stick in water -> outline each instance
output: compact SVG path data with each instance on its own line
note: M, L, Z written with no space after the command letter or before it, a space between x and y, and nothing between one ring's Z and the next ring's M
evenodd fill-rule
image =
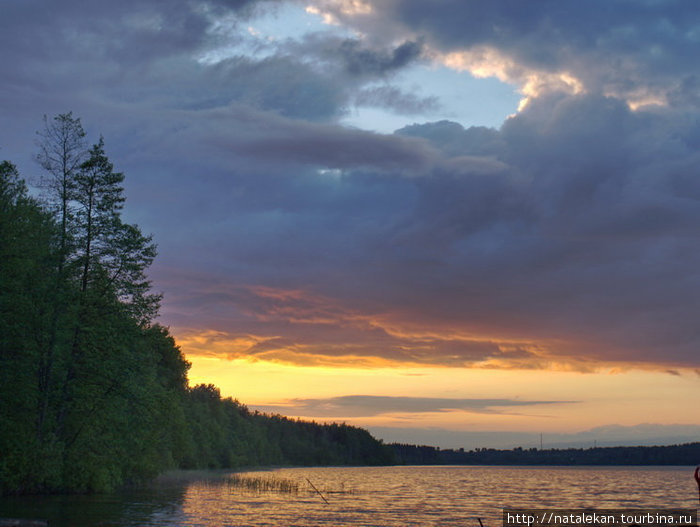
M307 481L315 491L316 491L326 504L330 504L329 503L323 495L313 484L307 477L306 479Z
M483 523L482 522L481 518L477 518L477 519L479 523L480 527L484 527Z

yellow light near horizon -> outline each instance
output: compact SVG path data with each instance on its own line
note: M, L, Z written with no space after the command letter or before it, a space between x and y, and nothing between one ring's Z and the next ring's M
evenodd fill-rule
M264 361L232 360L210 357L192 356L191 384L212 383L218 386L224 396L232 396L248 406L289 406L285 415L324 421L342 421L360 426L429 427L463 430L554 432L578 431L609 424L632 425L644 423L673 424L698 424L697 417L685 410L700 401L697 391L698 376L692 372L679 376L662 372L633 370L616 373L583 373L567 371L520 370L496 370L436 367L353 368L347 367L297 366ZM294 399L323 399L347 395L362 395L459 399L502 399L526 401L556 401L548 404L494 407L485 412L474 412L455 410L432 412L397 412L359 417L339 415L329 418L305 415L294 406Z

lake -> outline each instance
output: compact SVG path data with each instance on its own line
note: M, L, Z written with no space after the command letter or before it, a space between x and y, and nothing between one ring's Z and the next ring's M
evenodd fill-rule
M0 498L0 517L24 517L48 519L50 527L122 526L129 527L320 526L479 526L478 517L488 527L500 526L502 507L535 508L697 508L698 490L692 475L693 467L501 467L463 466L409 467L369 467L289 468L242 473L240 477L291 482L299 487L297 492L264 491L260 492L233 486L220 474L198 480L170 478L143 489L98 496L65 496Z

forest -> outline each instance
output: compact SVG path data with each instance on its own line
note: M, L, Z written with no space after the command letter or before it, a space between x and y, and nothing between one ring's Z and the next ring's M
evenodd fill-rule
M411 465L594 465L696 465L700 460L700 442L678 445L656 446L627 446L580 448L552 449L523 448L505 449L481 448L468 451L461 449L441 449L430 446L419 446L407 444L392 444L397 463Z
M167 328L155 322L161 297L153 291L146 272L157 254L153 239L122 219L124 174L116 171L106 152L103 138L90 146L80 119L68 113L45 119L38 134L36 159L42 175L31 190L10 161L0 163L0 462L0 494L66 492L99 492L147 480L169 468L229 468L254 465L367 465L392 463L393 451L362 429L341 424L320 424L253 412L236 400L222 397L215 385L188 385L188 363Z

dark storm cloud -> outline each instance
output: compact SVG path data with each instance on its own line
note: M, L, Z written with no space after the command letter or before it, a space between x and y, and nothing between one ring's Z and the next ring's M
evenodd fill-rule
M12 2L4 5L0 36L0 60L7 65L0 91L4 100L13 101L6 113L36 111L36 119L44 113L53 114L70 109L87 119L113 114L126 115L115 106L150 112L156 109L181 110L205 110L238 104L288 117L316 121L334 120L347 112L366 83L396 71L416 58L421 46L410 41L389 50L352 45L352 41L318 34L305 43L263 44L248 33L248 24L255 16L278 7L283 2L269 0L236 2L214 1L195 3L181 1L163 2L154 0L147 2L61 2ZM372 103L400 111L411 111L423 104L427 109L433 100L404 93L401 100L387 101L375 96ZM341 55L340 48L355 57L354 65L366 59L365 73L359 76L349 72ZM265 53L246 56L256 45Z
M313 33L296 42L286 41L277 47L278 52L303 57L315 64L317 69L336 81L338 91L343 92L357 106L380 107L399 114L418 114L437 109L440 105L438 98L433 96L424 96L387 84L397 73L421 60L422 44L414 41L407 41L399 45L370 46L363 40L352 38L343 39L324 33ZM384 82L379 87L376 82Z
M573 403L577 401L523 401L515 399L461 399L389 396L350 395L323 399L294 399L289 401L288 405L255 407L266 412L282 412L309 417L366 417L392 413L414 413L460 411L476 413L501 413L508 409L530 406Z
M376 50L365 47L360 41L353 39L345 39L334 52L341 60L349 74L355 76L370 76L377 77L401 69L415 60L420 56L422 49L421 43L408 41L388 52L383 50Z
M209 201L209 214L228 215L230 229L199 233L197 253L206 253L220 271L253 284L270 284L282 292L297 289L325 300L306 310L283 297L275 299L276 308L245 300L231 300L232 307L261 306L258 310L221 317L215 329L275 337L284 326L284 341L269 341L264 348L290 360L290 350L327 357L363 356L418 363L475 364L485 361L495 364L538 367L569 359L696 365L700 334L693 314L699 309L700 265L696 231L700 220L700 187L696 175L700 129L694 116L665 112L632 112L619 100L594 96L558 97L536 100L522 114L507 121L500 131L442 123L410 126L399 134L431 143L432 151L419 142L395 145L430 155L396 155L379 140L363 161L361 146L380 137L364 133L333 136L333 128L291 128L284 138L256 139L245 160L264 158L270 169L251 178L229 170L229 192L218 207L216 198ZM343 167L336 172L305 170L302 165ZM273 166L286 161L299 165L290 173ZM198 321L211 320L217 309L211 308ZM191 326L184 318L177 325Z
M476 50L486 48L494 49L514 62L504 70L516 82L523 80L517 70L522 69L553 73L570 72L589 90L618 94L633 98L652 94L666 96L691 89L690 100L698 97L693 78L700 65L700 58L696 51L700 26L700 11L693 0L674 0L666 2L642 1L638 2L598 0L588 2L549 0L534 2L503 0L484 2L473 0L441 0L433 3L420 0L398 0L389 2L377 0L370 2L373 12L371 17L344 8L344 2L331 3L318 1L322 8L333 13L336 18L377 38L422 38L428 47L445 52Z
M311 364L346 360L510 367L551 367L562 362L584 370L598 361L697 367L700 336L695 314L700 310L700 179L700 125L694 97L697 84L688 74L695 60L686 49L662 67L648 47L658 44L661 55L692 39L694 14L682 17L687 3L626 4L632 15L624 26L617 2L591 36L573 26L578 3L557 3L546 16L537 3L513 21L519 3L496 2L474 12L474 3L439 2L419 21L419 4L400 0L376 4L371 26L401 33L393 42L420 42L450 50L476 42L490 43L533 68L560 67L559 52L571 55L578 72L629 82L628 91L640 86L673 87L673 106L633 112L623 99L595 94L539 96L497 130L445 122L415 124L388 136L340 126L335 120L356 97L392 98L391 88L376 91L376 79L418 59L416 44L353 44L342 61L332 38L324 38L335 59L306 42L279 44L269 56L247 56L240 50L217 57L223 45L244 38L240 18L254 16L257 4L161 2L91 3L6 2L0 24L0 58L5 66L0 86L2 155L18 163L26 177L38 174L30 159L40 116L72 110L83 118L93 140L102 131L117 168L127 173L128 215L157 239L161 255L152 272L157 287L166 293L162 319L185 337L205 334L198 352ZM664 4L667 30L650 31L646 47L634 47ZM456 19L482 25L463 37L449 25L447 7ZM221 19L232 25L230 38L211 29ZM360 62L355 76L348 71L349 56ZM558 37L570 43L561 51L551 45ZM443 37L433 34L443 21L447 26ZM582 28L593 23L580 11ZM397 16L388 27L382 15ZM607 68L617 58L621 68ZM628 39L626 47L611 38Z
M266 136L246 143L232 145L232 149L238 153L270 161L277 159L283 162L292 162L332 168L355 168L364 166L410 173L424 171L436 158L436 151L424 142L414 139L322 125L287 123L279 122L280 126Z
M233 102L287 116L313 120L332 119L342 114L351 94L340 81L289 55L282 54L256 58L238 54L207 63L200 60L212 48L240 43L246 34L245 27L236 28L236 18L224 43L209 31L216 17L207 10L195 11L176 6L172 9L159 9L159 5L143 3L130 10L123 5L117 13L65 13L55 20L46 20L46 26L32 25L29 31L24 26L22 35L12 34L19 30L10 27L12 19L6 19L8 31L2 31L4 44L0 53L5 63L18 65L8 71L4 90L13 90L20 85L24 87L26 97L36 98L37 94L45 93L66 105L88 106L89 102L142 105L149 110L160 108L200 110L221 107ZM20 19L31 16L27 10L16 15Z
M497 129L476 126L465 129L458 123L449 121L441 121L437 122L411 125L396 131L396 134L400 135L424 138L430 142L433 146L440 149L450 156L460 156L467 152L472 155L489 156L496 156L505 146L502 136Z
M378 86L364 89L359 92L355 98L355 104L358 106L364 106L386 108L390 109L399 114L411 115L422 114L435 110L441 105L436 97L420 97L412 93L405 93L397 87L391 86Z
M241 17L251 13L250 8L255 4L266 6L276 3L268 1L212 1L195 4L183 0L138 2L133 0L115 3L67 0L59 3L41 1L21 2L4 2L3 7L3 30L4 52L8 54L27 53L34 56L40 51L48 66L52 61L91 59L101 58L123 66L129 63L145 63L155 58L198 49L209 37L207 30L210 26L212 16L233 10Z
M422 42L407 40L398 45L386 44L370 44L366 39L356 38L343 38L322 32L308 34L298 42L284 42L282 46L287 51L295 51L306 56L314 56L328 67L351 80L370 78L376 79L389 77L400 70L421 60L423 49Z
M193 102L199 98L198 107L220 107L234 101L251 107L270 111L283 116L319 121L336 117L341 113L347 97L342 86L331 78L316 71L307 64L288 56L274 56L256 60L241 55L221 61L215 65L199 67L200 72L194 72L196 83L188 83L193 92L202 89L202 80L207 79L208 90L214 97L208 100L200 94L190 92L188 99ZM182 91L178 89L178 94L183 95Z

